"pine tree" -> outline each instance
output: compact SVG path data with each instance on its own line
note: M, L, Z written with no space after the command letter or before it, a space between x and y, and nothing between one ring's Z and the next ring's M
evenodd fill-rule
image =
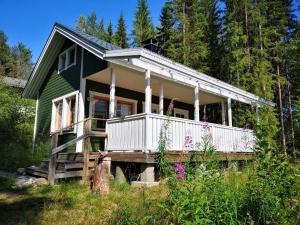
M128 46L127 40L128 42L128 40L126 32L126 26L124 18L122 12L118 20L117 30L115 34L114 41L115 44L122 48L127 48Z
M91 15L89 15L86 19L86 33L91 34L89 35L97 36L99 32L99 27L97 23L97 16L95 12L92 12Z
M147 0L137 0L137 9L135 13L135 17L134 21L132 34L133 36L133 45L136 46L141 46L141 42L147 39L154 37L155 33L153 24L149 9L147 4Z
M204 31L205 23L203 10L200 6L198 0L174 0L173 3L175 20L175 28L176 32L172 36L172 41L174 44L174 54L172 58L177 61L198 70L205 72L208 70L207 63L208 47L204 40Z
M103 17L100 21L97 35L96 36L101 40L105 40L103 41L107 40L107 37L108 35L105 29L104 21Z
M221 23L222 23L220 14L220 10L217 5L219 0L204 0L199 2L201 3L204 14L205 19L204 36L204 40L208 45L207 65L208 69L208 74L212 76L220 79L224 79L221 74L222 74L221 61L223 53L223 49L220 38L221 32Z
M81 16L77 19L79 20L76 20L76 30L83 32L87 33L85 32L87 32L87 28L86 17L83 15L79 15Z
M157 29L158 52L160 54L167 57L171 57L173 54L172 49L173 51L174 45L172 42L171 38L174 33L174 28L173 28L175 21L174 15L173 12L172 5L170 2L166 2L164 6L161 13L160 18L160 25Z
M111 21L110 20L107 30L106 34L107 33L106 41L109 43L113 43L114 39L113 26Z

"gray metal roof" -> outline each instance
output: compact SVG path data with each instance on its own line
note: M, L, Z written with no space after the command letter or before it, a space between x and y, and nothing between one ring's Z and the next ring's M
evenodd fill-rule
M95 46L94 47L100 48L106 50L114 50L123 49L117 46L107 42L99 39L96 37L83 32L81 32L77 30L66 26L59 23L55 23L55 25L53 25L61 28L67 30L75 35L81 39L85 40L83 41L87 41L91 44Z
M26 84L27 80L16 78L4 76L2 78L5 85L12 87L24 88Z

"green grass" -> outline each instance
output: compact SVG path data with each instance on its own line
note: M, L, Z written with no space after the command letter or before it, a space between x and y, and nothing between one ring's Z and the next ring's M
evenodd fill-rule
M133 188L127 184L123 184L119 185L112 182L111 193L107 196L103 196L91 193L90 189L88 184L83 184L76 182L63 183L52 187L47 186L45 187L31 188L21 191L13 190L11 187L14 181L0 178L0 224L43 224L52 225L65 224L69 225L76 224L133 224L137 221L143 221L149 224L149 221L155 221L155 218L144 218L145 210L150 214L156 214L157 206L157 199L162 199L166 196L166 192L162 186L158 187L143 189L145 188ZM133 214L137 218L131 218Z

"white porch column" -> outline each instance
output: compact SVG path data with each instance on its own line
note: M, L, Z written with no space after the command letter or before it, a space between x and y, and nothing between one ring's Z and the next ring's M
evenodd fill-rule
M163 83L161 83L160 88L159 104L159 113L160 115L164 115L164 88Z
M113 118L115 114L115 84L116 80L115 69L113 68L111 68L111 76L110 91L109 108L109 118Z
M83 135L84 133L84 128L85 122L83 121L85 116L84 114L85 110L84 104L86 85L86 81L84 77L83 79L83 73L84 55L84 50L82 47L81 55L81 59L80 78L80 87L78 97L78 117L77 117L79 124L78 122L77 129L77 137L79 137ZM83 141L81 140L76 143L76 152L82 152L83 150Z
M199 86L197 85L194 90L194 96L195 94L194 99L194 120L198 122L200 120L199 116L200 118L199 111Z
M221 105L222 111L222 124L225 125L226 125L225 112L225 103L222 99Z
M232 127L232 115L231 102L231 98L228 98L227 101L228 115L228 126Z
M32 154L34 154L35 148L36 137L37 127L38 114L39 100L39 94L38 92L37 97L35 111L34 127L33 133L32 146Z
M151 95L150 78L150 71L151 70L147 69L145 75L145 113L151 113Z

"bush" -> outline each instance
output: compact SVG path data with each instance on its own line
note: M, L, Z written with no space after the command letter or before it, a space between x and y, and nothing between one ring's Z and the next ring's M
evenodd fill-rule
M4 85L0 78L0 139L1 143L0 152L1 155L0 160L0 169L4 170L15 171L19 167L23 167L28 166L32 164L37 161L37 156L32 156L32 144L34 117L35 112L34 101L30 100L26 100L21 98L21 90L14 88L8 87Z

